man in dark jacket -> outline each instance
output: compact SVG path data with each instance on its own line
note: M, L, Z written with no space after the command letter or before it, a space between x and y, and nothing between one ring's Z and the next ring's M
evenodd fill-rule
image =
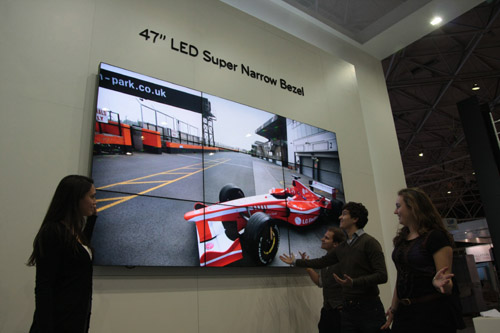
M342 287L343 307L341 319L342 333L355 332L379 332L381 327L385 322L385 312L379 297L379 291L378 284L387 283L387 271L384 257L380 243L376 239L364 232L363 228L368 222L368 210L360 203L350 202L344 205L340 218L340 226L347 235L347 240L343 242L332 251L320 258L314 259L295 259L293 253L289 255L283 254L280 258L283 262L300 267L322 268L337 264L336 270L341 276L334 274L334 278Z

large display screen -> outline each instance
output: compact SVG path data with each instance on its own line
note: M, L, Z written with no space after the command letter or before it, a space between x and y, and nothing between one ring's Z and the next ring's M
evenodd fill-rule
M329 226L336 226L343 202L343 190L337 142L335 133L245 105L103 63L99 69L99 75L92 168L98 199L98 219L92 241L97 266L287 266L276 257L281 253L304 252L311 257L322 256L321 238Z

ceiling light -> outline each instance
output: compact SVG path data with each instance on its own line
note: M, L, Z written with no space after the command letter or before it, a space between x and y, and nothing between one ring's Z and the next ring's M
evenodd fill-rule
M435 26L436 25L437 25L442 22L442 18L438 16L435 17L431 20L430 24Z
M451 194L453 192L449 191L448 190L447 194Z
M474 91L480 90L480 88L478 84L476 83L474 83L472 89Z
M418 154L418 156L423 157L424 153L423 155L423 152L422 152Z

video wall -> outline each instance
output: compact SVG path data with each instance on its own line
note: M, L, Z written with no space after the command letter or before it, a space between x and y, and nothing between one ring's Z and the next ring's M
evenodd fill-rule
M278 254L301 251L312 257L322 256L321 238L329 226L337 225L344 199L338 147L335 133L288 118L165 81L102 63L99 72L92 168L92 175L97 189L98 219L92 241L96 265L113 266L287 266L277 258Z

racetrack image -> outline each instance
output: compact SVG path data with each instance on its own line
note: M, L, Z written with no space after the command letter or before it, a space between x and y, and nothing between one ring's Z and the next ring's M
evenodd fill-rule
M270 189L286 187L293 179L292 172L286 170L285 175L281 167L250 155L231 152L223 152L213 155L157 155L138 153L131 155L115 155L99 156L94 161L94 177L98 194L99 222L96 226L92 244L96 251L95 264L100 265L125 266L197 266L201 265L199 258L195 224L184 219L185 213L192 210L197 201L212 204L219 202L219 190L229 183L238 185L247 197L268 193ZM280 239L278 253L289 253L289 243L313 256L321 254L316 245L327 226L335 224L332 219L308 226L294 226L283 222L278 224ZM243 249L242 258L232 264L238 266L255 266L253 258L246 256ZM270 266L285 266L281 261L271 261ZM205 172L204 187L199 186L202 182L202 171ZM137 167L138 163L148 166L146 170ZM206 200L203 200L202 188L205 188ZM179 197L180 192L184 198L180 200L171 198Z
M287 266L275 258L277 254L301 251L313 257L322 254L316 245L329 225L337 225L343 198L343 190L338 149L335 133L217 97L102 63L97 101L92 172L97 190L99 222L95 228L92 244L95 250L95 265L112 266ZM126 87L118 82L127 82Z

